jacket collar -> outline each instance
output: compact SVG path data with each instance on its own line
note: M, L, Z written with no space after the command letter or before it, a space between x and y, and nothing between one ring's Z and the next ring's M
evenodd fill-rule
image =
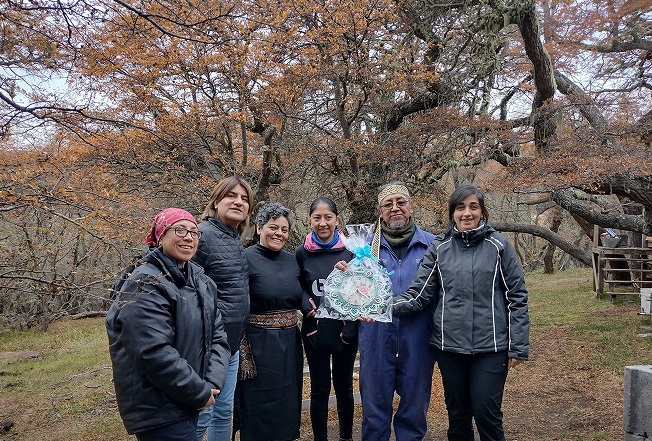
M491 226L481 222L480 226L472 230L464 231L459 231L454 227L452 231L452 235L455 239L460 240L464 243L465 246L470 246L475 244L481 241L495 231Z
M186 285L191 285L193 266L189 261L183 267L179 267L178 262L164 254L160 247L152 247L149 251L142 259L140 263L142 264L149 263L153 265L163 272L165 276L170 278L178 287L182 287Z
M415 223L415 230L413 235L408 246L408 249L413 247L417 243L421 244L427 247L429 247L431 243L427 238L425 234L424 230L420 229ZM386 248L391 248L383 235L381 235L381 246L388 247Z
M316 243L312 237L312 233L310 231L307 235L304 241L304 248L308 251L321 251L326 249L321 247ZM340 233L340 237L338 241L330 250L336 250L344 248L344 245L341 238L341 231Z
M208 218L208 221L220 230L234 237L238 237L239 235L238 231L225 224L217 215L212 217Z

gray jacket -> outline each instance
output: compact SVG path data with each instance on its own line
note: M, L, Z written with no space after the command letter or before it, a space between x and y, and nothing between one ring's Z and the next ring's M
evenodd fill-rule
M232 355L238 350L240 342L249 313L249 270L242 243L238 232L225 224L217 216L199 224L202 235L193 261L203 267L205 272L215 283L217 287L217 305L221 314Z
M529 320L527 300L528 296L521 265L514 249L505 236L495 231L491 226L483 225L474 230L463 232L455 230L443 236L437 236L424 257L408 290L394 299L393 315L406 315L423 309L432 301L435 305L433 333L430 340L431 344L444 351L468 354L494 352L507 350L510 358L527 359L529 350Z

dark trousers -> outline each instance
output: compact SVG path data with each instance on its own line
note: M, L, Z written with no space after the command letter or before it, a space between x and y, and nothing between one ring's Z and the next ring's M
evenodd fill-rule
M339 435L341 439L352 439L352 433L354 406L353 391L353 371L357 350L357 343L345 345L341 351L331 351L315 348L308 341L304 346L310 372L310 383L311 387L310 400L310 414L314 441L327 441L328 404L331 387L331 378L336 397L339 426ZM332 373L331 370L331 356L332 358Z
M174 423L158 428L135 434L138 441L197 441L196 428L196 417L195 419Z
M476 425L481 441L504 441L502 405L503 392L508 370L508 356L506 351L468 355L442 351L438 350L437 355L437 361L442 377L445 400L449 420L448 441L474 441L472 418Z

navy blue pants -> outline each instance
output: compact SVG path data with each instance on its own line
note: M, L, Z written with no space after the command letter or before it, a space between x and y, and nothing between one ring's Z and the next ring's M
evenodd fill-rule
M448 441L474 441L472 418L476 425L481 441L504 441L502 405L503 393L508 371L508 356L506 351L468 355L437 350L437 361L442 377L443 387L449 422Z
M360 363L360 388L363 415L362 430L362 441L386 441L390 440L392 421L396 441L422 441L427 431L427 410L430 402L432 379L434 364L434 349L429 344L430 331L428 327L427 317L423 316L422 327L417 322L410 328L398 328L395 323L361 323L359 331ZM392 419L394 397L395 392L401 397Z
M310 398L310 414L314 441L328 441L328 404L331 387L331 378L336 397L340 439L352 439L352 433L354 409L353 386L353 374L354 364L357 353L357 343L346 345L339 352L313 348L309 342L305 342L304 348L310 371L310 383L311 387ZM332 357L332 373L331 370L331 355Z
M197 441L196 428L196 417L195 419L173 423L162 427L135 434L138 441Z

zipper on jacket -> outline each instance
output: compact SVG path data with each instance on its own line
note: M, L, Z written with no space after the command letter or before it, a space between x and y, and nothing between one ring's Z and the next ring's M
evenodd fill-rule
M463 232L461 232L462 239L465 247L469 247L470 246L469 237L469 233L465 231Z

